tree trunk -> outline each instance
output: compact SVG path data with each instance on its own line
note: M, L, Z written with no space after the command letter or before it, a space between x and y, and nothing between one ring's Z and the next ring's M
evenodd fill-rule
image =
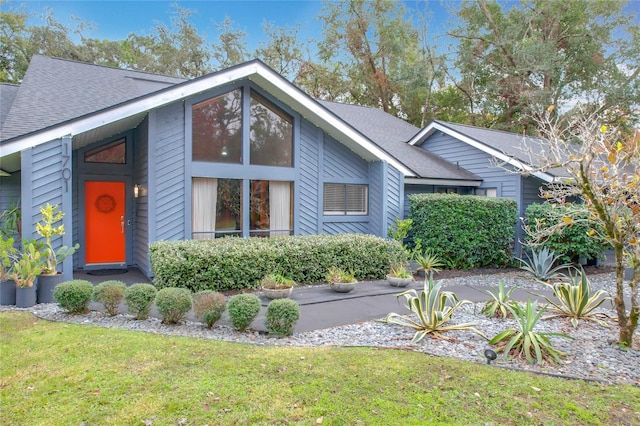
M615 250L616 272L616 294L614 298L614 302L619 324L619 344L631 348L634 330L632 318L627 316L625 303L624 300L624 255L623 246L620 244L616 244L614 248ZM632 313L633 311L633 301L632 303Z

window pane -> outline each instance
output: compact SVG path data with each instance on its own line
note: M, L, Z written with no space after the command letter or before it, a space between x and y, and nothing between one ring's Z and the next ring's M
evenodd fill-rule
M240 236L242 228L241 197L241 180L226 179L194 178L192 182L192 239L212 239L218 237L234 235Z
M367 198L368 194L368 187L365 185L346 185L346 210L347 214L358 215L366 215L368 211L368 202Z
M268 236L291 235L293 227L292 202L292 182L287 182L258 180L250 181L250 205L251 209L250 218L250 236Z
M293 164L292 158L293 140L293 120L279 109L255 92L251 92L250 164L291 167Z
M325 215L345 214L345 184L338 184L324 183L323 210Z
M206 100L192 106L192 156L194 161L204 161L240 164L242 160L242 92L238 89L223 95Z
M126 164L126 139L123 138L108 144L86 152L83 160L88 163L98 163L121 164Z

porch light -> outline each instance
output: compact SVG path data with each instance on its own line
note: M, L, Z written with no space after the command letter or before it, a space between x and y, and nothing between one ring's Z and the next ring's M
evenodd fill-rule
M140 194L140 185L136 184L133 189L134 189L134 198L138 198Z

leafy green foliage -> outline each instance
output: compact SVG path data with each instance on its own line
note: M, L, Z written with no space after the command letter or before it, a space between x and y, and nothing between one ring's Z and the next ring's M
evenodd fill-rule
M572 218L570 225L562 227L562 229L549 235L540 246L560 254L560 261L565 263L572 262L577 262L580 255L589 258L598 258L610 247L605 240L599 237L602 233L602 227L589 219L589 214L584 205L568 203L535 203L528 206L525 213L526 225L529 229L536 229L537 233L544 232L568 217ZM532 243L531 235L527 235L527 244Z
M286 271L288 277L299 283L322 282L328 269L333 265L352 272L361 279L383 279L392 263L407 262L407 254L398 242L368 235L352 234L258 238L227 238L210 241L177 241L151 243L150 253L155 285L159 288L168 287L182 287L197 291L208 289L218 291L259 287L262 277L275 271Z
M352 283L358 281L353 273L354 272L348 272L340 268L332 267L327 272L325 276L325 280L330 284L341 283Z
M499 343L498 351L504 351L505 354L511 354L516 357L520 358L525 357L527 361L531 364L535 362L541 363L546 360L559 362L564 353L554 348L548 336L571 337L563 333L535 332L534 329L546 307L537 312L537 301L532 302L528 299L524 308L517 304L508 305L507 308L511 313L517 322L518 329L509 329L502 332L493 337L488 343L495 345Z
M414 261L420 265L417 270L421 270L425 271L425 277L429 277L435 272L439 272L443 264L439 256L430 249L426 249L423 253L415 253Z
M129 313L135 314L136 319L141 320L148 318L149 313L158 291L152 284L146 283L136 283L126 288L124 295L125 303L127 304Z
M64 225L62 224L55 226L54 225L61 221L64 216L63 211L57 211L59 206L47 203L45 206L40 206L41 217L41 221L36 224L36 232L45 239L43 254L45 254L42 273L48 275L55 275L57 271L57 265L64 261L65 258L73 255L79 248L79 243L72 247L62 246L58 250L54 249L52 239L65 234Z
M296 282L280 274L267 274L261 281L261 287L269 289L287 289L293 287Z
M210 330L216 322L220 319L226 307L226 300L224 295L218 292L215 292L211 290L205 290L195 294L193 297L193 306L196 317L206 324Z
M93 300L102 303L109 315L114 316L117 314L117 309L123 299L126 288L126 284L124 282L117 280L109 280L98 284L93 291Z
M507 318L509 312L507 307L516 303L511 298L511 294L515 291L517 287L513 287L507 291L504 282L500 281L497 289L495 292L487 291L486 292L492 299L487 302L481 311L481 313L486 315L489 317L494 317Z
M260 311L261 303L259 297L253 294L247 293L232 296L227 303L228 312L233 328L239 331L243 331L247 329Z
M522 269L530 273L539 281L545 282L563 275L560 271L569 269L573 265L569 264L557 264L561 257L561 255L556 255L554 251L544 247L537 251L533 249L531 256L528 255L526 260L518 258L522 263L521 268Z
M399 294L398 298L405 297L408 309L416 317L394 313L388 314L383 321L387 323L410 327L416 331L412 340L413 343L420 342L426 335L431 334L435 337L443 337L440 333L455 330L470 330L482 335L475 327L473 323L452 324L446 325L460 306L473 303L465 300L459 301L455 293L447 291L441 291L442 282L435 283L430 275L425 281L423 290L418 294L414 288Z
M33 241L23 241L23 248L22 252L14 252L13 257L13 262L10 270L9 275L15 282L18 287L32 287L36 279L42 272L44 264L41 254L42 252L37 248L37 244Z
M10 237L6 239L4 236L0 238L0 282L8 279L9 275L9 271L12 264L12 260L16 253L16 249L14 245L14 239Z
M545 318L559 317L569 317L573 326L577 327L579 319L595 321L604 326L608 324L597 317L605 315L593 311L597 308L605 301L611 299L606 291L599 290L592 294L590 283L586 274L583 270L579 270L575 275L570 273L569 278L570 282L557 282L549 285L553 291L553 295L558 299L556 301L546 296L543 296L551 306L549 309L558 312Z
M88 310L88 306L93 294L94 288L91 282L84 280L72 280L60 284L54 289L53 298L59 305L70 313L83 313Z
M400 264L395 264L391 265L388 276L389 275L393 277L404 279L408 278L412 278L413 276L411 272L405 263L398 263Z
M192 298L191 293L188 289L180 288L172 288L170 287L159 290L155 298L155 303L159 313L162 315L164 323L175 324L182 320L192 307Z
M471 196L462 196L454 194L412 194L410 198L410 216L413 221L412 230L414 238L419 238L424 247L428 247L445 262L448 267L464 269L473 267L494 266L503 266L511 262L512 248L514 243L517 208L515 201L506 199Z
M295 324L300 317L300 309L298 303L290 299L278 299L270 302L265 313L265 328L270 333L282 336L289 336L293 334Z

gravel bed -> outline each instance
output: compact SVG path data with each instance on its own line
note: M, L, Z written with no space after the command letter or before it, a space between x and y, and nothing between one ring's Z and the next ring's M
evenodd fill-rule
M396 348L421 352L436 356L456 358L485 365L484 350L490 347L485 339L471 331L458 331L446 333L447 340L428 337L415 344L410 342L414 334L410 329L375 321L366 322L296 334L290 337L276 338L257 331L237 332L227 325L216 325L210 330L198 322L184 321L179 325L166 325L156 318L140 321L128 315L108 316L101 312L93 311L85 315L68 315L57 304L41 304L28 309L42 319L161 334L185 336L246 344L280 346L362 346ZM565 377L592 380L610 384L625 383L640 386L640 332L636 330L633 349L623 350L615 345L618 335L617 324L611 319L607 319L608 328L591 321L580 321L578 328L574 328L567 319L550 319L537 322L536 331L566 333L574 339L551 337L554 347L566 353L559 365L549 363L530 365L523 360L508 359L501 355L491 364L497 367L529 371ZM484 303L463 306L454 314L452 323L473 322L480 331L490 338L508 328L515 327L515 320L487 318L479 313ZM516 285L522 288L539 289L543 287L518 272L494 275L461 277L444 280L446 285L496 286L501 279L508 286ZM590 277L593 289L611 290L614 283L614 274L599 274ZM615 316L606 301L600 312L604 315Z

